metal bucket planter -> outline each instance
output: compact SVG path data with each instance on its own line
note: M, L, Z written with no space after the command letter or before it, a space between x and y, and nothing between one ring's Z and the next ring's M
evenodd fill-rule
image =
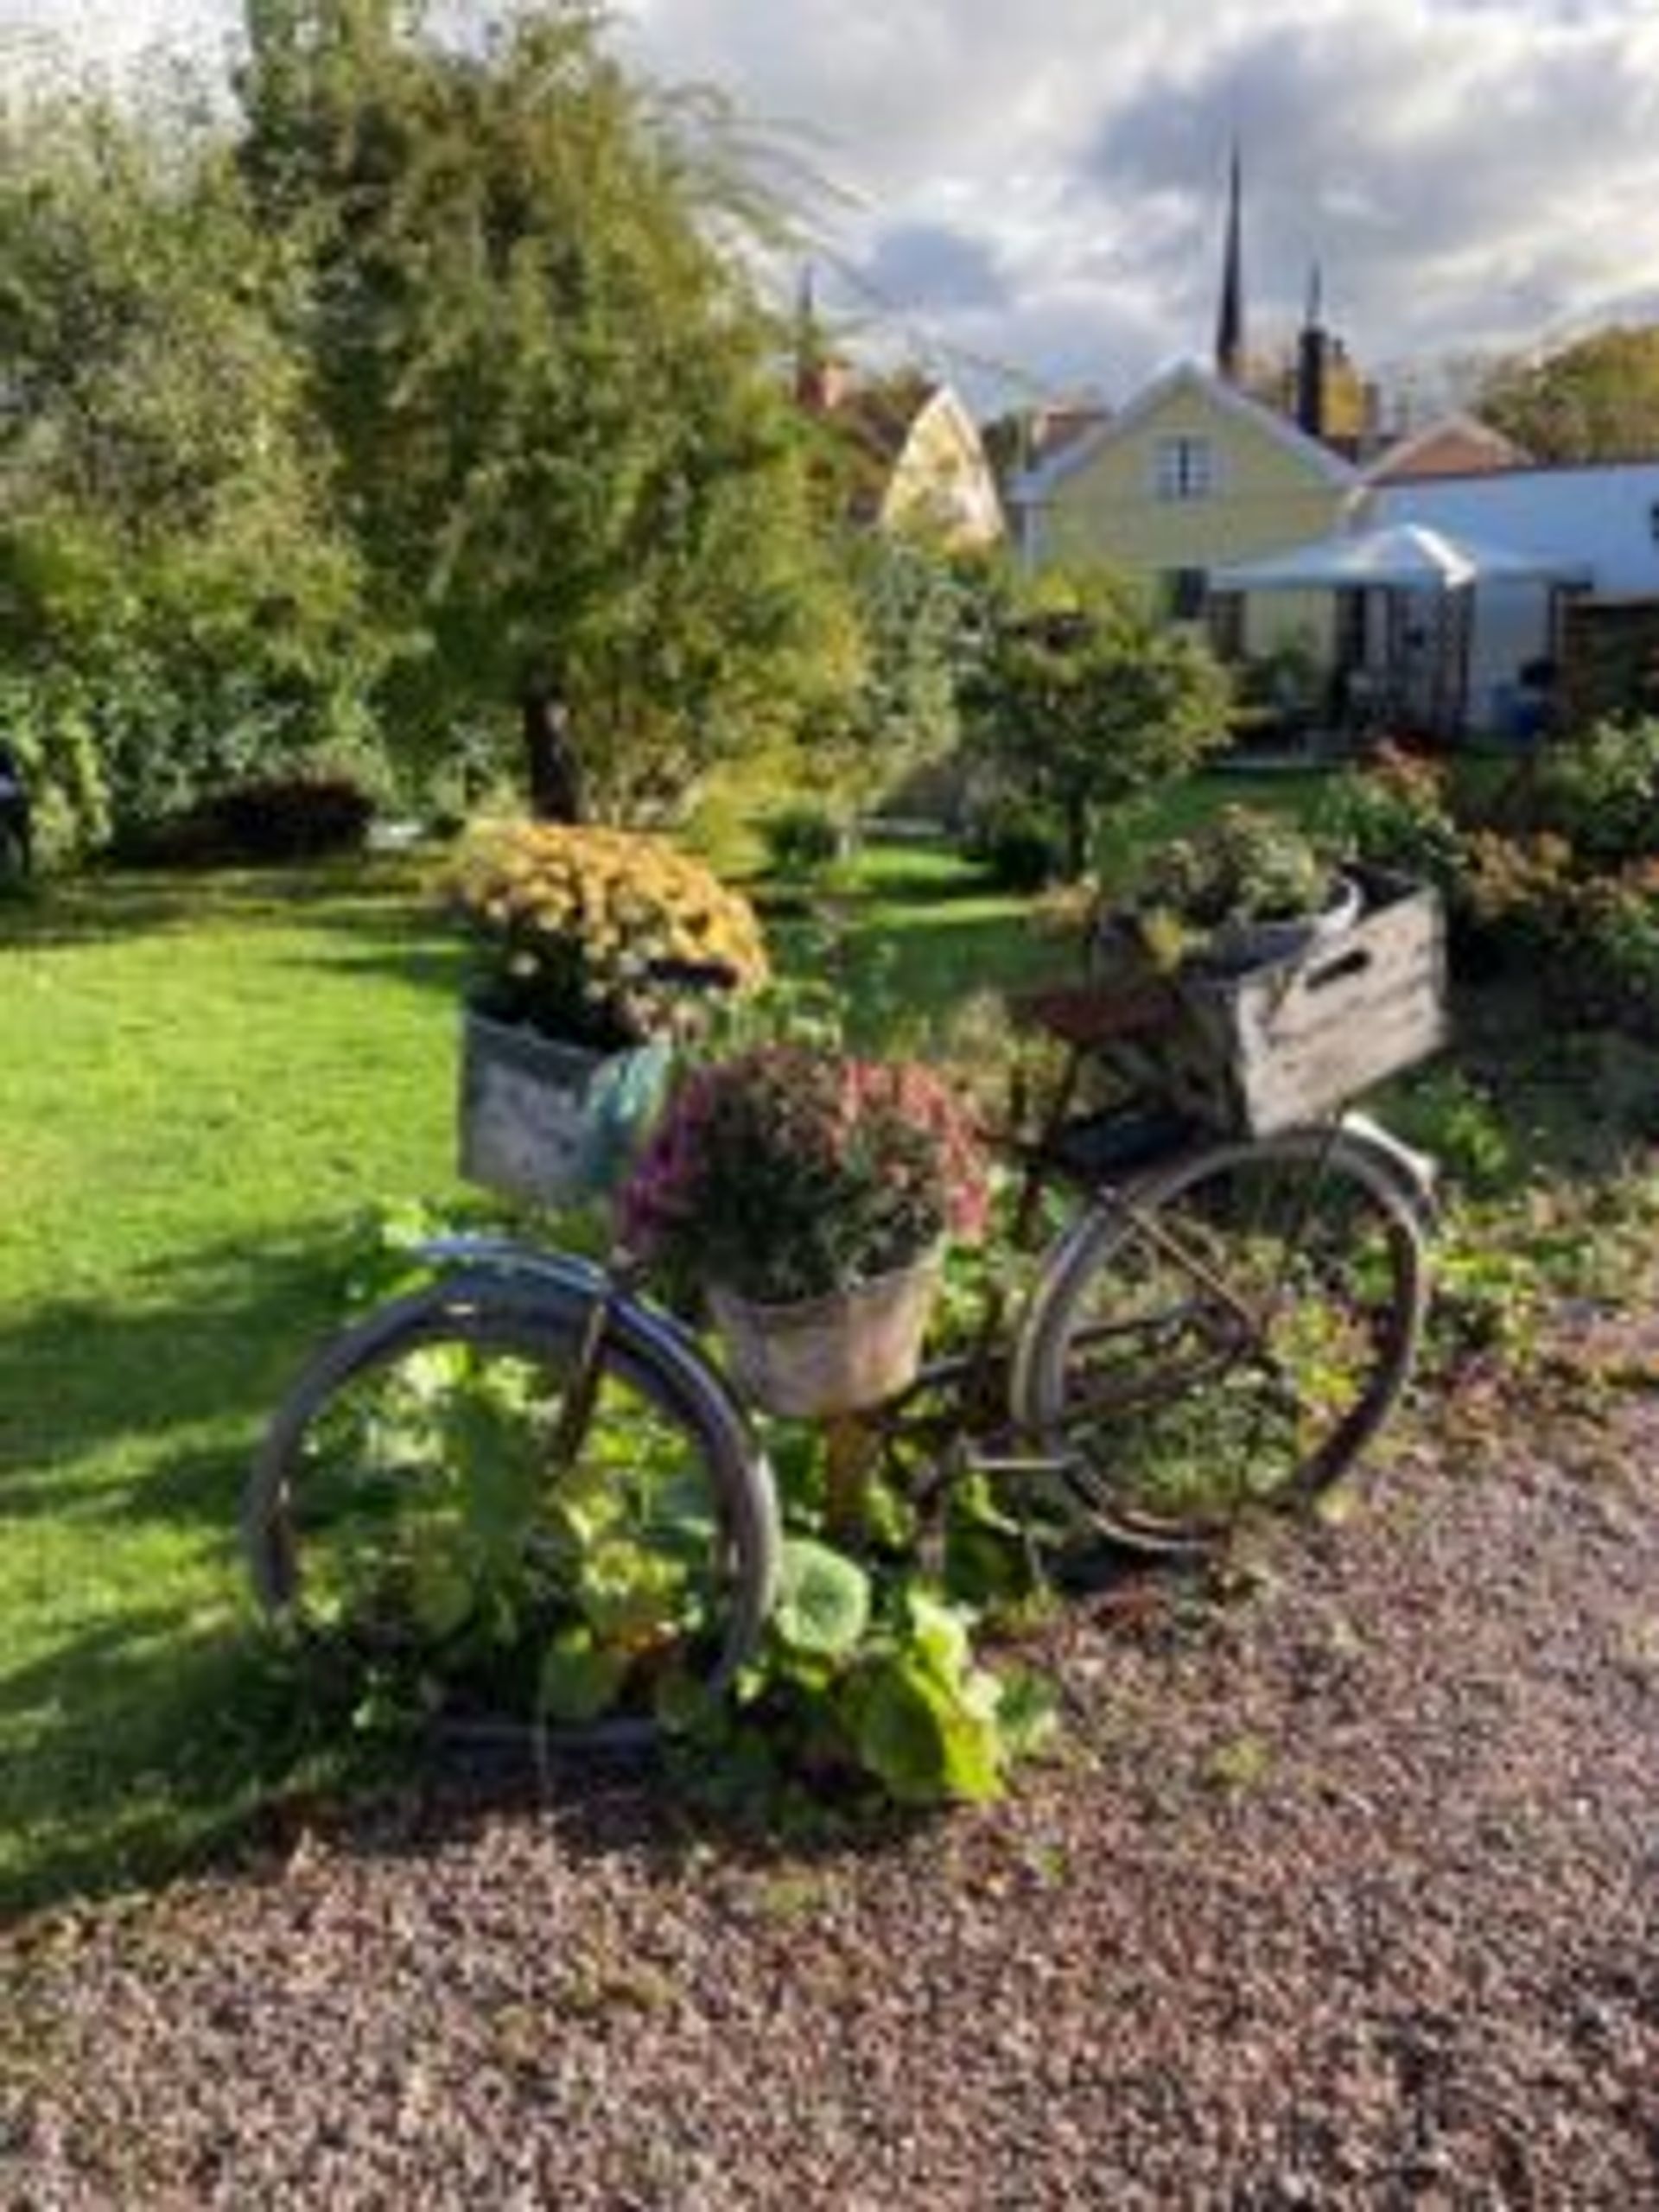
M765 1410L782 1416L816 1418L854 1412L880 1403L903 1389L915 1376L939 1279L939 1255L932 1250L913 1265L840 1293L785 1305L751 1301L719 1285L708 1286L709 1306L727 1349L733 1373L746 1395Z
M634 1143L657 1107L668 1071L669 1047L655 1042L608 1055L546 1037L523 1026L502 1023L468 1007L463 1015L460 1124L461 1172L467 1179L506 1195L553 1205L571 1205L601 1194L618 1179Z

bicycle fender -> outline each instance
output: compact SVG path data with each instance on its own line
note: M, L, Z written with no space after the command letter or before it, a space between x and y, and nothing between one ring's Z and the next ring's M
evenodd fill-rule
M1341 1116L1342 1133L1376 1154L1378 1166L1388 1175L1401 1196L1413 1207L1423 1226L1431 1232L1440 1225L1442 1210L1437 1185L1438 1163L1429 1155L1410 1147L1366 1113L1352 1109Z

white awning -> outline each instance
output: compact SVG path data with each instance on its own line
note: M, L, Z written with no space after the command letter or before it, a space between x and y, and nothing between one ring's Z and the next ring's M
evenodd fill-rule
M1258 559L1224 565L1209 572L1209 588L1222 592L1327 588L1458 589L1486 582L1550 581L1589 582L1592 579L1589 566L1579 559L1472 541L1417 524L1395 524L1368 529L1345 531Z

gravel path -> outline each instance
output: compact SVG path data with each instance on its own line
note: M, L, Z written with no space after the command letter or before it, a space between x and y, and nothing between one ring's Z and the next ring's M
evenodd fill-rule
M1641 2207L1659 2202L1659 1408L1650 1395L1540 1459L1487 1465L1472 1419L1466 1444L1405 1454L1360 1515L1261 1560L1238 1603L1118 1605L1068 1624L1063 1670L1075 1705L1067 1753L1003 1804L824 1854L758 1855L686 1826L649 1788L593 1783L542 1807L429 1797L329 1835L303 1834L271 1862L138 1903L27 1925L0 1951L0 2202L17 2207L547 2205L569 2208L1207 2206Z

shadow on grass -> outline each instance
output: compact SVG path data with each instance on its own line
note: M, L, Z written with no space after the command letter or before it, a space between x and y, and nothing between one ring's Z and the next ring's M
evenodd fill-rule
M130 1613L55 1647L49 1657L0 1681L0 1738L10 1750L0 1783L0 1917L162 1881L248 1845L284 1806L318 1796L345 1799L386 1771L386 1758L353 1733L347 1715L325 1713L301 1694L273 1640L227 1606L212 1618L188 1622L169 1612Z
M430 861L404 855L372 855L262 868L97 871L41 883L27 896L0 906L0 954L8 947L55 948L100 943L177 930L197 931L213 925L245 926L266 919L290 927L296 919L351 929L392 901L417 914L426 901Z
M0 1525L32 1516L123 1515L186 1522L224 1515L224 1453L191 1446L171 1456L156 1449L169 1434L234 1419L251 1435L310 1344L340 1319L340 1287L354 1240L335 1220L293 1231L291 1249L217 1247L127 1280L118 1305L82 1298L37 1301L23 1317L0 1327ZM63 1472L79 1460L119 1446L134 1446L143 1464L112 1504L110 1493L72 1483Z

